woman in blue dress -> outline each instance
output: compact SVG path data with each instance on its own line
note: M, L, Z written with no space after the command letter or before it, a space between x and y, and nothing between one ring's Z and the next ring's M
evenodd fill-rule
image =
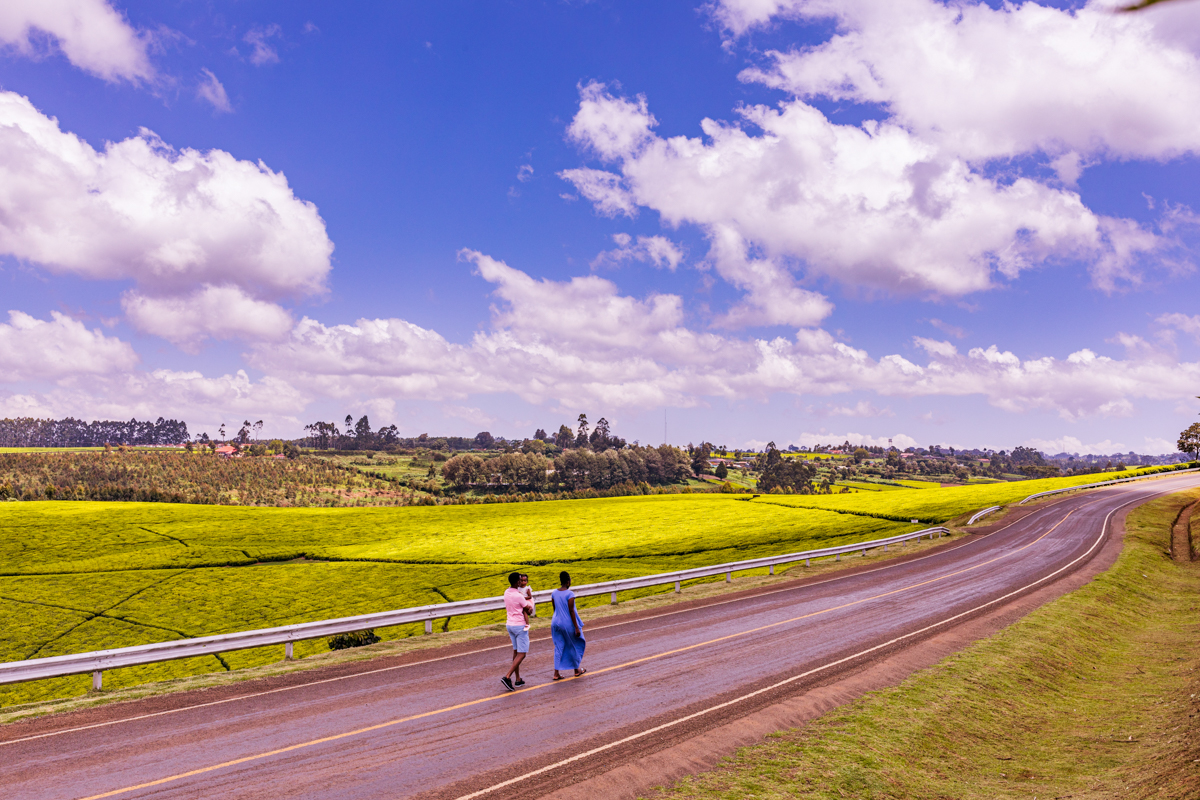
M570 590L571 580L569 573L564 571L560 573L561 586L550 594L553 607L553 616L551 622L551 632L554 645L554 680L560 680L564 677L559 670L573 669L575 677L582 676L587 670L580 666L586 644L582 634L583 624L578 615L575 605L575 593Z

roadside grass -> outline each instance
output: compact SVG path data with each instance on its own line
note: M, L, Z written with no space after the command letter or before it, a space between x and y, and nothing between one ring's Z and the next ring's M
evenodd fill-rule
M1198 489L1154 500L1128 514L1124 549L1113 567L1082 588L1039 609L995 635L885 691L875 692L798 729L776 734L709 771L686 779L655 796L677 800L710 800L714 798L893 798L987 800L998 798L1172 798L1194 800L1200 795L1200 647L1197 643L1200 563L1174 563L1167 552L1171 526L1180 508L1200 498Z

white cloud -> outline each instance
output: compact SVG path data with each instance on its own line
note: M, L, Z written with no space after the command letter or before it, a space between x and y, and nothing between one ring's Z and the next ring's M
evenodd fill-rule
M0 381L11 382L54 380L81 375L98 375L131 370L139 360L131 345L114 337L105 336L99 329L88 330L83 324L58 312L51 312L51 320L39 320L23 312L10 310L8 324L0 323Z
M838 406L820 407L808 409L817 416L874 418L883 417L892 417L896 415L888 408L879 408L869 401L861 400L852 406Z
M1155 323L1165 328L1179 331L1193 336L1200 340L1200 315L1188 315L1176 312L1161 314L1155 319Z
M606 116L589 107L610 102L585 93L572 129L574 137L619 163L620 173L584 168L559 173L606 215L634 215L639 205L657 210L668 224L697 223L718 243L734 237L773 261L800 259L808 272L858 287L956 296L993 287L997 274L1009 278L1052 257L1083 256L1105 260L1105 274L1118 274L1122 263L1148 245L1124 227L1112 228L1082 204L1079 195L1022 177L1005 184L975 171L966 162L923 141L904 128L889 122L852 126L831 124L818 110L797 99L776 109L760 106L741 108L742 126L703 120L705 139L617 138L601 127L590 140L585 122ZM620 142L634 142L629 151L619 152Z
M437 333L398 319L360 320L353 325L328 326L306 318L282 342L253 344L250 362L270 374L286 374L295 385L320 396L458 400L477 395L512 393L532 404L555 403L565 407L643 408L657 406L689 407L718 399L734 401L780 393L825 397L866 390L882 397L974 396L1008 412L1053 411L1066 420L1130 415L1137 400L1177 399L1200 385L1200 363L1181 362L1164 351L1140 345L1121 360L1083 349L1059 358L1024 359L995 345L962 353L947 342L916 342L932 357L923 365L896 353L873 357L820 329L802 328L790 337L744 338L692 331L685 325L682 300L675 295L623 296L614 284L595 275L563 281L540 280L481 253L466 250L462 254L493 287L497 302L490 327L463 344L451 343ZM860 404L844 411L863 414L874 408Z
M288 312L275 304L254 299L235 286L205 286L188 295L158 298L128 291L122 298L122 307L131 322L140 330L164 338L193 352L205 338L227 339L236 338L273 341L283 339L292 328L293 320Z
M265 26L254 26L244 35L243 40L253 48L249 58L252 63L257 66L278 63L280 59L277 52L270 42L271 39L282 37L282 30L278 24L272 24Z
M932 0L825 0L792 4L791 10L809 19L834 19L841 30L819 47L768 53L769 67L744 72L743 79L763 82L802 98L817 96L884 105L894 120L924 139L971 161L1042 151L1057 160L1056 169L1073 183L1081 155L1161 159L1195 151L1200 143L1200 60L1188 49L1165 40L1148 16L1115 14L1108 8L1057 9L1031 2L994 7L978 2L946 4Z
M1177 452L1177 443L1165 439L1152 437L1145 437L1143 447L1140 452L1147 454L1158 455L1170 454Z
M521 182L527 182L533 178L534 170L533 166L530 164L521 164L518 170L517 179Z
M122 80L138 83L153 80L155 73L147 54L148 37L135 31L123 16L104 0L5 0L0 6L0 44L25 56L38 57L44 40L38 33L50 37L72 65L111 82Z
M619 246L615 249L602 252L591 262L592 267L616 266L628 261L636 261L650 264L655 267L674 271L683 260L685 256L683 249L664 236L637 236L636 244L629 234L619 233L613 235L614 242Z
M636 216L637 210L635 201L631 193L622 187L620 177L606 171L587 168L578 168L559 172L560 177L571 182L584 197L593 202L597 211L606 217L614 217L621 214L631 218ZM573 196L560 195L568 201L575 199Z
M1172 232L1180 221L1165 212L1154 230L1131 221L1095 214L1071 188L1089 165L1115 159L1165 159L1200 150L1200 59L1152 15L1117 15L1097 6L1065 11L1029 2L995 8L980 2L946 3L930 0L727 0L708 6L718 23L733 36L780 18L835 23L834 32L822 45L768 52L741 79L775 87L788 95L779 105L740 107L735 122L700 121L703 137L660 137L646 97L622 98L597 82L580 87L580 107L567 136L612 167L561 172L602 214L634 216L642 206L657 211L669 225L696 224L714 241L737 236L747 253L720 275L745 289L755 264L771 263L777 276L789 271L830 278L854 288L923 295L959 296L992 288L1030 268L1074 258L1088 264L1099 289L1140 284L1147 269L1182 270ZM808 102L816 97L877 107L879 118L856 126L835 124ZM1013 168L1014 159L1028 159L1035 167ZM728 321L757 319L738 310ZM748 307L763 306L749 291Z
M1062 453L1085 455L1108 455L1124 451L1126 445L1119 443L1115 443L1107 439L1100 442L1085 445L1079 438L1071 436L1064 436L1056 439L1045 439L1035 438L1024 441L1024 446L1031 447L1048 455L1056 455Z
M225 89L214 73L206 68L201 69L201 78L197 86L197 97L210 103L217 113L232 113L233 108L229 100Z
M957 348L951 343L947 341L938 341L914 335L913 340L915 344L923 349L930 355L936 357L950 358L958 354Z
M262 164L238 160L225 151L174 150L149 131L97 151L77 136L60 130L56 120L42 115L24 96L0 91L0 253L38 263L52 272L77 274L86 278L135 281L138 293L158 298L188 296L205 286L237 287L248 297L265 300L323 292L333 246L315 206L295 197L285 177Z
M640 94L635 102L609 94L604 83L592 82L579 88L581 99L580 109L567 130L569 138L589 148L605 161L616 161L621 160L638 151L641 146L652 139L651 128L657 125L657 120L649 113L646 98Z
M84 419L153 419L164 416L185 420L193 433L206 430L213 436L221 422L230 423L235 431L242 418L267 419L282 428L298 431L302 424L299 416L310 400L285 381L267 376L255 382L243 370L211 378L194 371L183 372L163 369L150 372L130 372L90 377L86 380L69 381L47 392L0 395L0 414L22 413L34 416L56 418L72 416Z

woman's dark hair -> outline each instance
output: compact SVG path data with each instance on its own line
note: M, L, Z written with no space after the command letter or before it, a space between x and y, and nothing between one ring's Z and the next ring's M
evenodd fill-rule
M562 571L559 576L560 580L560 584L563 586L569 586L571 583L571 579L570 574L566 571Z
M511 588L517 588L519 584L520 580L520 574L514 572L509 575L508 578Z

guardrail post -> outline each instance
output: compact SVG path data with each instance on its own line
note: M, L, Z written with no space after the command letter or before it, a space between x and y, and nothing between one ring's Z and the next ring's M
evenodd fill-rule
M886 543L883 547L884 552L888 552L888 546Z
M862 557L866 557L867 553L867 550L864 548L861 553Z
M727 583L731 583L732 577L732 572L730 571L726 573L726 581Z
M769 565L769 575L774 575L775 567L774 563L773 565Z
M805 566L808 567L810 566L810 559L805 559Z
M92 674L92 691L101 691L102 687L102 670L95 670Z
M288 661L293 660L294 654L294 643L289 641L285 643L285 660Z
M675 584L675 593L680 593L681 591L681 585L680 581L676 581Z
M432 619L426 619L424 626L424 631L426 635L430 635L432 632Z
M841 554L840 553L835 555L835 560L836 562L840 562L840 556Z
M617 591L611 592L611 596L610 605L614 605L618 604L617 597Z

